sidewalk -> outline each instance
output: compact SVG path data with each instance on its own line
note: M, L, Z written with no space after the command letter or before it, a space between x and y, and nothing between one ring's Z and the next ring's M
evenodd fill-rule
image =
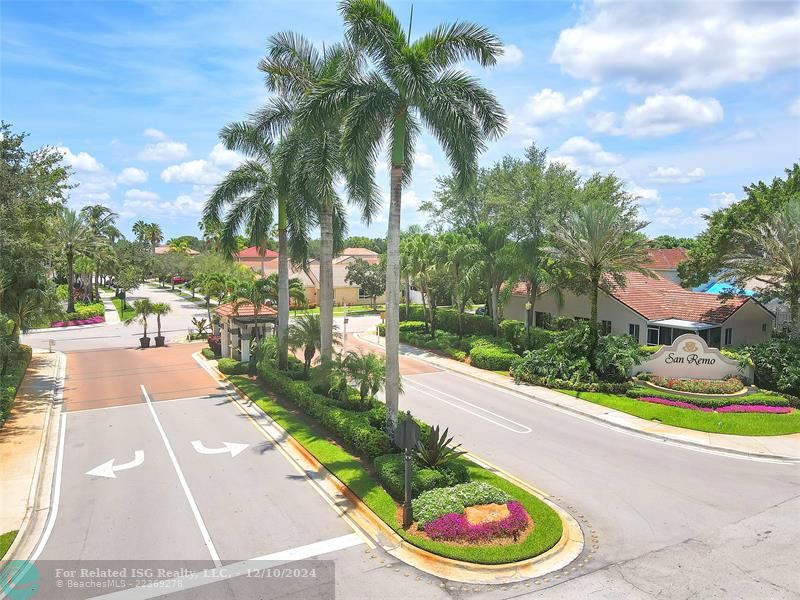
M586 401L543 387L515 383L512 378L488 371L411 346L400 343L401 355L410 356L434 366L480 380L543 403L617 427L670 442L701 447L709 449L750 456L800 461L800 433L780 436L742 436L701 432L653 422L619 411ZM382 339L374 334L358 334L359 339L383 346Z
M35 352L18 393L11 415L0 432L0 534L19 529L18 541L22 538L23 522L29 518L37 494L49 427L53 417L53 399L59 372L63 367L64 355L59 353Z
M114 296L114 294L110 292L101 291L100 296L103 302L105 310L105 323L111 325L118 324L121 322L118 311L111 300Z

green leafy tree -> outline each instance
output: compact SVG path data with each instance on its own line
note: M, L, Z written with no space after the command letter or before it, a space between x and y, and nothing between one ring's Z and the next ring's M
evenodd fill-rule
M452 295L453 304L457 312L457 333L460 340L463 336L463 319L466 307L481 281L481 248L471 237L455 232L447 232L438 236L438 259Z
M727 259L745 244L748 233L765 224L791 200L800 197L800 164L796 163L790 168L785 170L785 178L776 177L769 183L759 181L744 188L746 196L741 200L711 213L706 217L707 227L696 239L696 244L689 250L688 259L679 265L678 270L683 284L687 286L695 286L703 284L722 270Z
M385 275L385 269L383 263L369 264L366 260L360 259L356 259L348 264L346 269L345 282L359 287L365 294L371 298L372 309L376 308L377 297L384 293L386 280Z
M415 143L424 124L443 145L460 187L468 188L477 170L477 154L484 149L486 141L498 137L504 129L505 115L496 98L474 78L456 68L460 61L474 59L484 66L492 66L503 50L499 39L482 26L469 23L442 25L412 42L409 31L404 30L393 10L383 0L345 0L340 3L348 41L367 54L373 68L365 73L351 71L321 83L305 106L305 112L313 121L322 122L333 114L345 114L343 141L349 189L364 190L373 186L375 164L382 142L388 138L390 153L390 203L387 241L386 328L387 376L386 397L389 425L392 430L397 422L399 394L400 215L403 184L410 183Z
M253 307L255 327L257 339L260 339L261 333L259 326L259 320L260 314L263 309L271 300L269 283L264 279L257 279L251 283L238 286L234 292L233 308L234 314L238 314L239 309L245 305L249 305Z
M800 324L800 195L787 203L765 223L753 228L747 228L737 233L743 242L724 262L723 278L731 280L743 287L748 280L755 279L763 285L762 296L780 298L788 301L793 325L797 328Z
M653 248L662 249L682 248L688 250L690 250L694 248L696 244L695 238L685 237L678 237L670 235L661 235L650 240L650 244Z
M569 286L576 292L590 295L591 313L589 324L589 365L594 371L597 364L598 324L598 295L600 290L609 290L612 285L625 286L627 272L636 272L652 277L656 276L644 265L648 262L647 243L642 237L630 235L642 230L648 223L638 220L635 206L622 189L622 183L613 176L604 178L597 176L586 182L582 194L584 202L575 207L566 214L563 222L557 225L553 233L552 257L563 265L570 273Z

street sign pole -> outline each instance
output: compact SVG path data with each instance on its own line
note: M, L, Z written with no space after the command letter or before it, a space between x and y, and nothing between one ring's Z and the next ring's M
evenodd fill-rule
M412 453L411 449L406 449L404 452L404 493L403 516L403 528L409 528L413 520L411 501L412 489L411 491L412 475Z

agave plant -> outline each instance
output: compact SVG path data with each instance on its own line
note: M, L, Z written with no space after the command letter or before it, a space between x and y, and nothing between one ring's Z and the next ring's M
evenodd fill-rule
M440 467L467 452L458 449L462 446L461 445L451 446L453 440L452 436L448 438L448 428L441 432L438 425L431 429L430 435L425 439L420 439L415 454L415 459L419 464L428 468L435 468Z
M206 318L192 317L192 324L195 328L200 336L205 336L208 332L208 322Z

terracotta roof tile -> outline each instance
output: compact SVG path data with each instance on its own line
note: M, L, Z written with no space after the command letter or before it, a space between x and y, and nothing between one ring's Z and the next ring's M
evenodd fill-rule
M258 251L257 247L253 246L245 249L237 253L236 256L239 258L262 258ZM265 258L274 258L278 257L278 253L272 250L267 249L264 255Z
M677 265L688 258L687 252L684 248L656 249L648 249L648 253L651 262L643 265L653 270L672 270L677 269Z
M378 253L366 248L352 247L348 247L343 250L340 254L340 256L366 257L371 256L377 257Z
M255 315L253 305L250 303L243 303L238 307L238 311L234 311L234 306L232 302L218 306L214 311L217 315L225 317L235 316L244 317L251 317ZM277 315L277 311L270 306L265 306L260 307L259 314L260 317L268 317Z

